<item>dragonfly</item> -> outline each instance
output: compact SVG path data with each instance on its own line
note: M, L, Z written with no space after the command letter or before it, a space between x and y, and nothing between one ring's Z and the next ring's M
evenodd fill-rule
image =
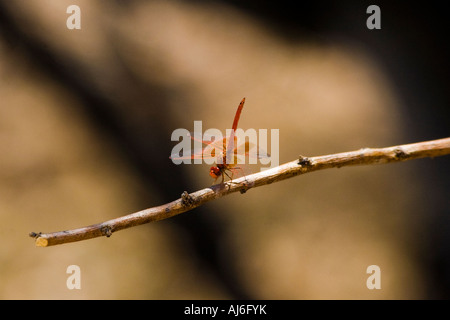
M270 156L262 150L258 152L255 152L256 145L248 141L239 144L238 138L236 135L237 126L245 103L245 96L239 104L234 117L230 136L221 139L213 140L203 140L194 134L190 134L191 139L200 142L203 146L200 150L196 151L194 150L192 154L183 157L177 154L172 154L171 159L215 159L216 164L210 167L209 174L214 180L216 184L217 179L221 178L221 183L225 182L225 176L232 180L235 175L243 175L244 172L243 167L238 165L238 163L245 163L245 157L251 157L260 159Z

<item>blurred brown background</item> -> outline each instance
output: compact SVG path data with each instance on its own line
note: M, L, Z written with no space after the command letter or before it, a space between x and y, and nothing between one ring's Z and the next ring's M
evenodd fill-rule
M436 5L420 6L380 1L382 30L366 29L366 9L372 2L349 1L342 5L327 0L304 5L265 1L147 1L5 0L0 2L0 299L419 299L450 297L449 158L425 159L396 164L321 171L223 198L169 220L121 231L112 236L47 248L36 248L28 232L50 232L87 226L177 199L184 190L191 192L211 185L207 166L175 166L168 157L175 142L170 141L171 132L178 128L193 129L193 120L203 120L203 128L229 128L240 99L247 98L239 127L280 129L280 164L293 160L299 155L312 156L449 137L449 43L445 31L446 11ZM73 263L81 267L81 290L66 289L66 268ZM366 267L374 264L381 267L381 290L366 289ZM67 7L73 3L81 8L81 30L66 29Z

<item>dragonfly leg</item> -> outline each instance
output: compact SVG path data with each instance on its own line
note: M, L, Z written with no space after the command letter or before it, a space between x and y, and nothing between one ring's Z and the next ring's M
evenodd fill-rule
M224 182L224 175L222 172L221 175L222 179L220 184L223 184ZM214 183L213 181L212 185L216 185L216 183L219 177L215 178Z
M237 183L232 180L234 173L233 175L233 171L231 171L231 176L226 172L224 170L224 175L225 173L230 180L228 181L228 185L230 188L231 184L239 184Z
M228 189L230 189L232 181L232 177L230 177L226 171L223 171L222 174L222 184L224 181L224 175L226 175L230 180L227 185Z
M238 169L240 170L242 175L244 178L247 184L248 182L247 178L246 180L246 175L242 167L235 167L232 169ZM234 173L232 170L232 175L233 177Z
M213 183L212 184L212 185L216 185L216 183L218 178L219 177L215 178Z
M230 176L225 170L222 175L222 184L224 179L224 174L228 176L227 177L231 180L229 181L232 181L233 173L232 171L231 174L231 178Z

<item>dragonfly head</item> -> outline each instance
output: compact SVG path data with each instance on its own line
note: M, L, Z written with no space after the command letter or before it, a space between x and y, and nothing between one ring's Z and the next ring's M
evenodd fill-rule
M209 173L212 178L216 179L221 175L221 171L219 167L215 166L212 166L210 169L210 173Z

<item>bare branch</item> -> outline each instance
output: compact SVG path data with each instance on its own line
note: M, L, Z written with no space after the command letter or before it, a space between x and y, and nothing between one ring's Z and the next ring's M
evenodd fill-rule
M307 158L302 156L297 160L254 174L197 191L189 194L185 191L178 200L156 207L147 209L104 222L77 229L50 233L32 233L28 234L35 239L35 244L42 247L84 240L102 236L110 236L114 232L135 226L169 218L181 213L189 211L205 203L215 199L239 191L244 194L248 189L273 183L299 175L323 169L355 165L365 165L397 162L420 158L441 156L450 154L450 138L442 139L384 148L366 148L355 151Z

